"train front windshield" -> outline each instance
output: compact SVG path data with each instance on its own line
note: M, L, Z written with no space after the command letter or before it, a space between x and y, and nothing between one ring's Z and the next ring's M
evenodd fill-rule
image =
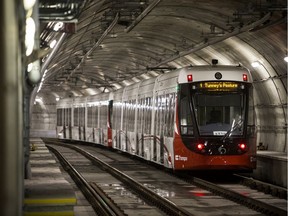
M247 102L247 92L244 85L236 82L200 82L200 83L184 85L181 87L180 100L180 122L181 134L184 135L195 136L197 132L201 136L242 136L244 131L243 128L243 124Z
M208 94L204 93L196 93L192 95L193 101L193 106L198 127L200 136L208 135L221 136L225 135L228 131L235 135L243 135L243 126L242 121L244 118L244 95L240 93L227 94L211 93Z

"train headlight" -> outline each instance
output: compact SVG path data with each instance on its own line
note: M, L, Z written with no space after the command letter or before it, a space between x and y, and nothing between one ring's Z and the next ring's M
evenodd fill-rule
M243 149L243 151L247 149L247 145L243 143L239 143L241 144L238 144L238 146L242 151Z
M200 151L204 149L205 147L205 145L201 143L197 144L197 149Z

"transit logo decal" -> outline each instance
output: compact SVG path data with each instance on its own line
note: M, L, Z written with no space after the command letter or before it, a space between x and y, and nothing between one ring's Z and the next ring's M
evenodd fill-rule
M179 155L175 155L175 160L178 161L186 161L189 159L187 157L183 157Z

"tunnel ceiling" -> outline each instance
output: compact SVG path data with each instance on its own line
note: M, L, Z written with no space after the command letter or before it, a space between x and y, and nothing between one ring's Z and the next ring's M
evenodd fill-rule
M49 1L49 5L43 1L39 1L39 11L41 31L40 33L41 49L47 49L53 40L57 40L56 46L50 50L48 55L41 59L43 76L42 83L37 86L39 94L53 94L57 97L78 96L112 91L140 81L154 77L162 73L166 73L173 69L189 65L199 65L210 64L212 58L218 59L220 64L242 64L251 70L255 85L259 91L259 97L264 96L267 104L276 103L271 97L275 96L283 104L287 95L287 65L283 59L287 54L287 1L237 0L226 1L220 0L203 0L199 1L187 0L119 0L77 1ZM262 68L252 68L251 63L255 61L260 62ZM272 89L267 88L268 83L272 83ZM55 31L54 27L59 27L59 31ZM64 22L63 26L58 22Z

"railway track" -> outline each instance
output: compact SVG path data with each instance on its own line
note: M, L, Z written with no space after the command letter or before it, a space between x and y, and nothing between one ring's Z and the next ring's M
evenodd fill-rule
M170 191L167 189L167 185L163 186L164 183L159 180L157 186L157 182L149 183L139 180L144 177L138 177L139 173L130 176L129 170L134 170L135 168L128 167L134 162L121 162L121 160L109 152L102 149L100 153L97 151L97 155L101 154L101 160L99 156L95 156L96 152L91 147L83 146L80 147L72 145L64 144L65 147L68 147L84 155L95 164L102 169L108 172L113 176L125 184L127 188L133 189L133 193L137 193L146 202L156 206L165 214L172 215L198 215L201 210L206 211L198 204L194 205L193 197L190 195L183 200L179 202L180 199L170 196L165 196L164 190L165 191L173 195L173 190L176 190L178 195L180 188L176 189L177 184L170 186L175 189ZM209 196L214 198L217 197L216 204L219 200L218 196L226 198L221 207L227 216L230 211L222 206L232 206L227 199L238 204L235 210L250 215L267 215L287 215L287 207L277 207L275 199L273 200L274 204L273 205L269 204L269 199L272 200L271 198L266 198L268 202L264 202L254 197L251 197L246 194L229 189L229 186L223 186L195 177L180 175L182 176L176 176L179 182L179 178L190 184L185 185L186 189L198 187L203 191L210 191L208 192L203 192L207 194L211 193L211 195L204 197L204 202L202 199L201 203L205 202ZM218 209L219 213L216 212L212 215L223 214L219 210L219 204ZM287 205L286 201L282 199L281 204L285 203ZM153 168L157 171L162 173L163 171ZM59 144L59 143L49 141L50 143ZM201 213L205 216L205 211ZM123 169L119 172L118 168ZM108 162L104 162L102 158ZM183 193L187 193L187 191L183 191ZM149 172L145 174L150 175ZM212 210L213 208L208 207Z
M122 182L128 187L133 190L133 192L138 194L145 202L150 203L154 205L165 214L170 215L192 216L192 214L176 205L168 200L160 196L156 193L131 178L108 164L104 162L88 152L76 146L69 146L67 145L65 146L71 148L80 153L92 161L93 164L108 172ZM127 215L121 209L111 201L109 197L105 196L103 192L99 188L96 183L88 183L81 175L68 161L58 150L50 145L47 145L49 149L53 152L65 167L64 169L68 171L70 175L76 183L78 185L81 187L81 190L85 195L91 204L95 211L101 215ZM98 191L100 191L100 195L98 195Z
M124 212L108 197L105 194L95 183L89 183L72 165L63 155L62 153L55 148L49 145L47 145L48 149L52 151L57 157L59 160L62 166L69 174L74 181L81 190L95 211L98 215L109 216L125 216Z
M269 204L269 202L273 197L267 195L267 196L261 198L261 201L258 197L258 199L251 197L246 193L242 193L238 191L242 191L242 192L246 189L245 187L240 185L240 189L239 189L239 185L237 185L237 189L233 189L232 190L233 186L229 184L225 185L216 184L196 177L192 177L188 175L184 176L182 174L182 178L184 178L184 180L200 187L208 190L214 193L245 206L266 215L277 216L283 216L287 215L287 209L277 207L272 204Z

